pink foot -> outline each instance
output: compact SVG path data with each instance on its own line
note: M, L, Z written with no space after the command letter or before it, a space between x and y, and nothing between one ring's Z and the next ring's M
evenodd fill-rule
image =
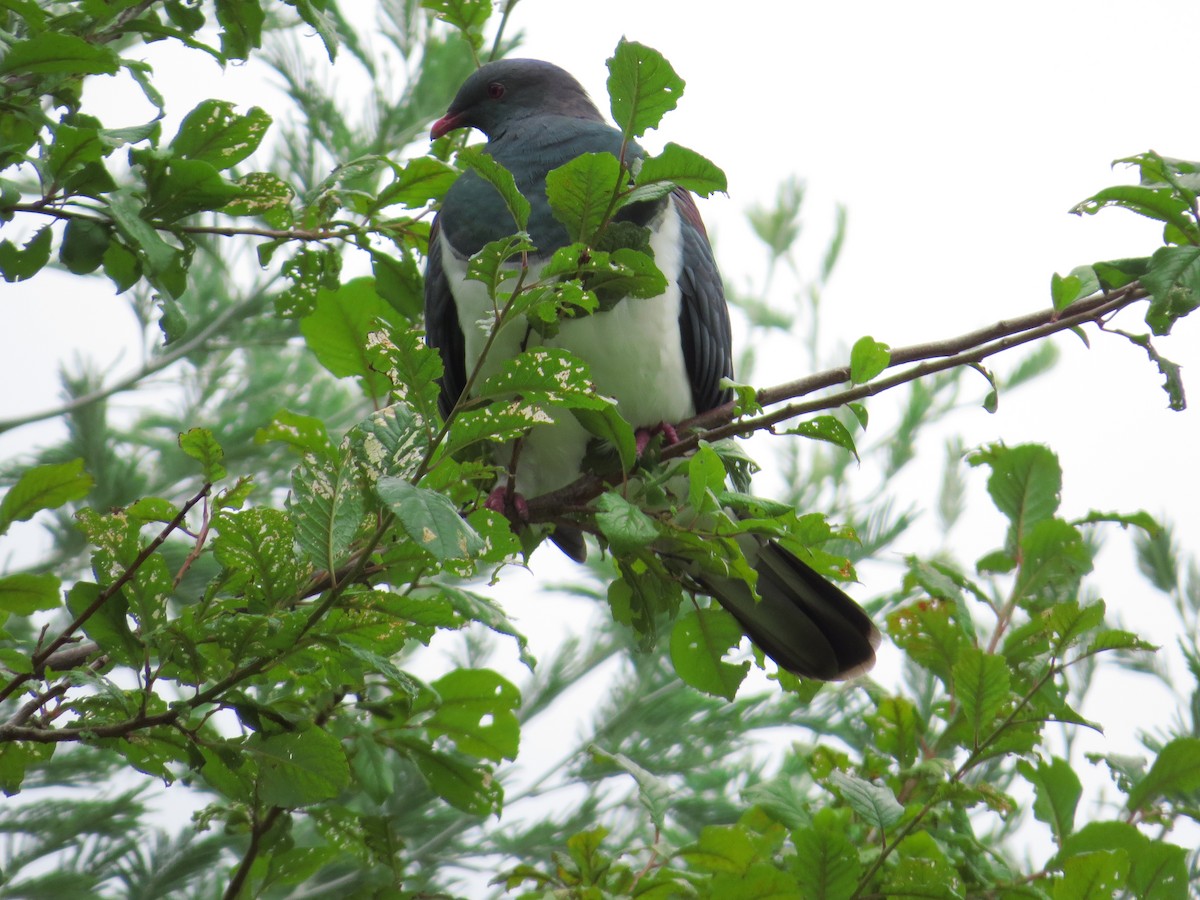
M650 428L640 428L635 431L636 452L640 458L650 441L654 436L661 433L664 438L664 446L670 446L679 442L678 434L673 424L662 422Z
M503 485L493 488L485 502L485 507L508 518L523 522L528 522L529 512L527 503L523 496L515 491L510 490L509 486Z

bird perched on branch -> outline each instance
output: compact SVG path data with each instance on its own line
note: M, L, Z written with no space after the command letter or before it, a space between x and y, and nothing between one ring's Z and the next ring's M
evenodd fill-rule
M625 298L594 314L563 320L545 344L567 350L587 363L597 392L614 399L623 418L644 434L717 407L731 399L721 380L732 375L731 332L722 283L701 218L690 192L678 188L622 210L621 216L649 229L649 248L667 288L651 298ZM475 128L488 137L485 152L508 171L530 205L527 230L537 257L528 261L535 274L554 252L572 240L547 201L547 173L587 153L638 154L642 151L604 119L579 82L563 69L540 60L510 59L485 64L466 80L443 117L431 128L434 140L456 129ZM745 582L737 578L690 574L738 620L748 637L782 667L807 678L840 679L862 673L872 666L880 635L864 612L849 597L782 546L759 535L743 534L737 542L757 574L758 600ZM467 278L468 261L489 243L512 235L515 222L496 186L469 170L449 190L432 227L426 275L425 314L428 343L439 351L444 366L441 401L444 413L457 402L489 339L495 308L485 283ZM590 436L569 414L559 414L553 424L533 429L500 460L516 477L507 489L529 498L564 486L578 478ZM493 336L479 374L484 377L526 348L531 339L526 327L506 327ZM581 556L582 547L561 536L557 541L570 555Z

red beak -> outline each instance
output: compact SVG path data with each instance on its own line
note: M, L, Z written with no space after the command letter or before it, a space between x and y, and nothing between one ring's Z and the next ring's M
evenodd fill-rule
M431 129L431 139L435 140L442 137L449 132L461 127L460 116L448 113L435 122Z

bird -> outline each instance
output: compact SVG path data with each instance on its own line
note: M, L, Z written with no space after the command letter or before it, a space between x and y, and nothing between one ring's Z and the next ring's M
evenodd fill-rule
M721 381L733 376L732 333L722 282L704 225L690 192L679 188L622 212L650 230L650 250L668 285L658 297L621 300L605 310L562 321L556 334L542 343L569 351L587 363L597 392L616 400L619 413L641 433L670 426L730 401L731 394ZM529 263L534 272L557 250L571 242L563 225L553 216L546 194L547 173L585 153L643 153L607 122L578 80L559 66L543 60L510 58L486 63L469 76L430 133L434 140L461 129L477 129L488 139L483 151L510 172L530 206L527 231L535 249ZM781 667L807 679L842 680L862 674L873 665L881 635L856 601L785 548L761 535L742 534L737 541L757 576L758 599L743 579L690 573L690 577L735 617L750 640ZM492 301L484 284L466 278L468 260L490 242L511 236L516 226L497 189L473 171L466 171L450 186L431 225L424 300L426 339L443 360L440 405L444 415L460 398L488 338ZM557 414L553 423L533 429L520 443L515 469L515 496L534 497L576 481L591 436L568 414ZM496 334L478 373L484 378L524 349L529 329L510 326ZM582 539L567 534L554 536L569 556L582 557Z

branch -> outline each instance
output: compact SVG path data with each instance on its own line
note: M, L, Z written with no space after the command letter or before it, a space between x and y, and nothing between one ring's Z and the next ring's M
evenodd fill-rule
M734 403L728 403L680 423L679 429L699 430L662 451L663 459L675 458L694 450L700 441L713 442L727 437L748 435L756 431L769 430L782 422L870 397L931 374L975 363L995 354L1103 318L1149 296L1139 283L1135 282L1118 290L1075 302L1063 310L1048 309L1004 321L955 337L892 350L888 369L904 368L890 376L847 388L804 402L790 403L773 410L734 421ZM529 522L549 522L566 509L577 508L607 489L608 478L590 474L560 489L528 501ZM850 369L847 365L758 391L759 404L769 406L850 382Z
M117 579L100 592L90 605L77 615L68 627L46 647L34 653L31 659L31 672L16 675L0 691L0 702L8 698L25 683L35 678L35 673L44 669L48 660L54 658L55 653L71 641L75 633L112 597L135 576L138 570L180 525L193 506L206 496L211 488L211 483L205 483L199 492L187 501L178 513L142 551Z
M256 294L222 311L205 326L170 352L143 366L140 370L105 387L73 399L56 408L0 420L0 433L40 421L54 418L74 412L134 387L142 380L166 368L200 348L232 320L251 309L262 301L262 297Z

